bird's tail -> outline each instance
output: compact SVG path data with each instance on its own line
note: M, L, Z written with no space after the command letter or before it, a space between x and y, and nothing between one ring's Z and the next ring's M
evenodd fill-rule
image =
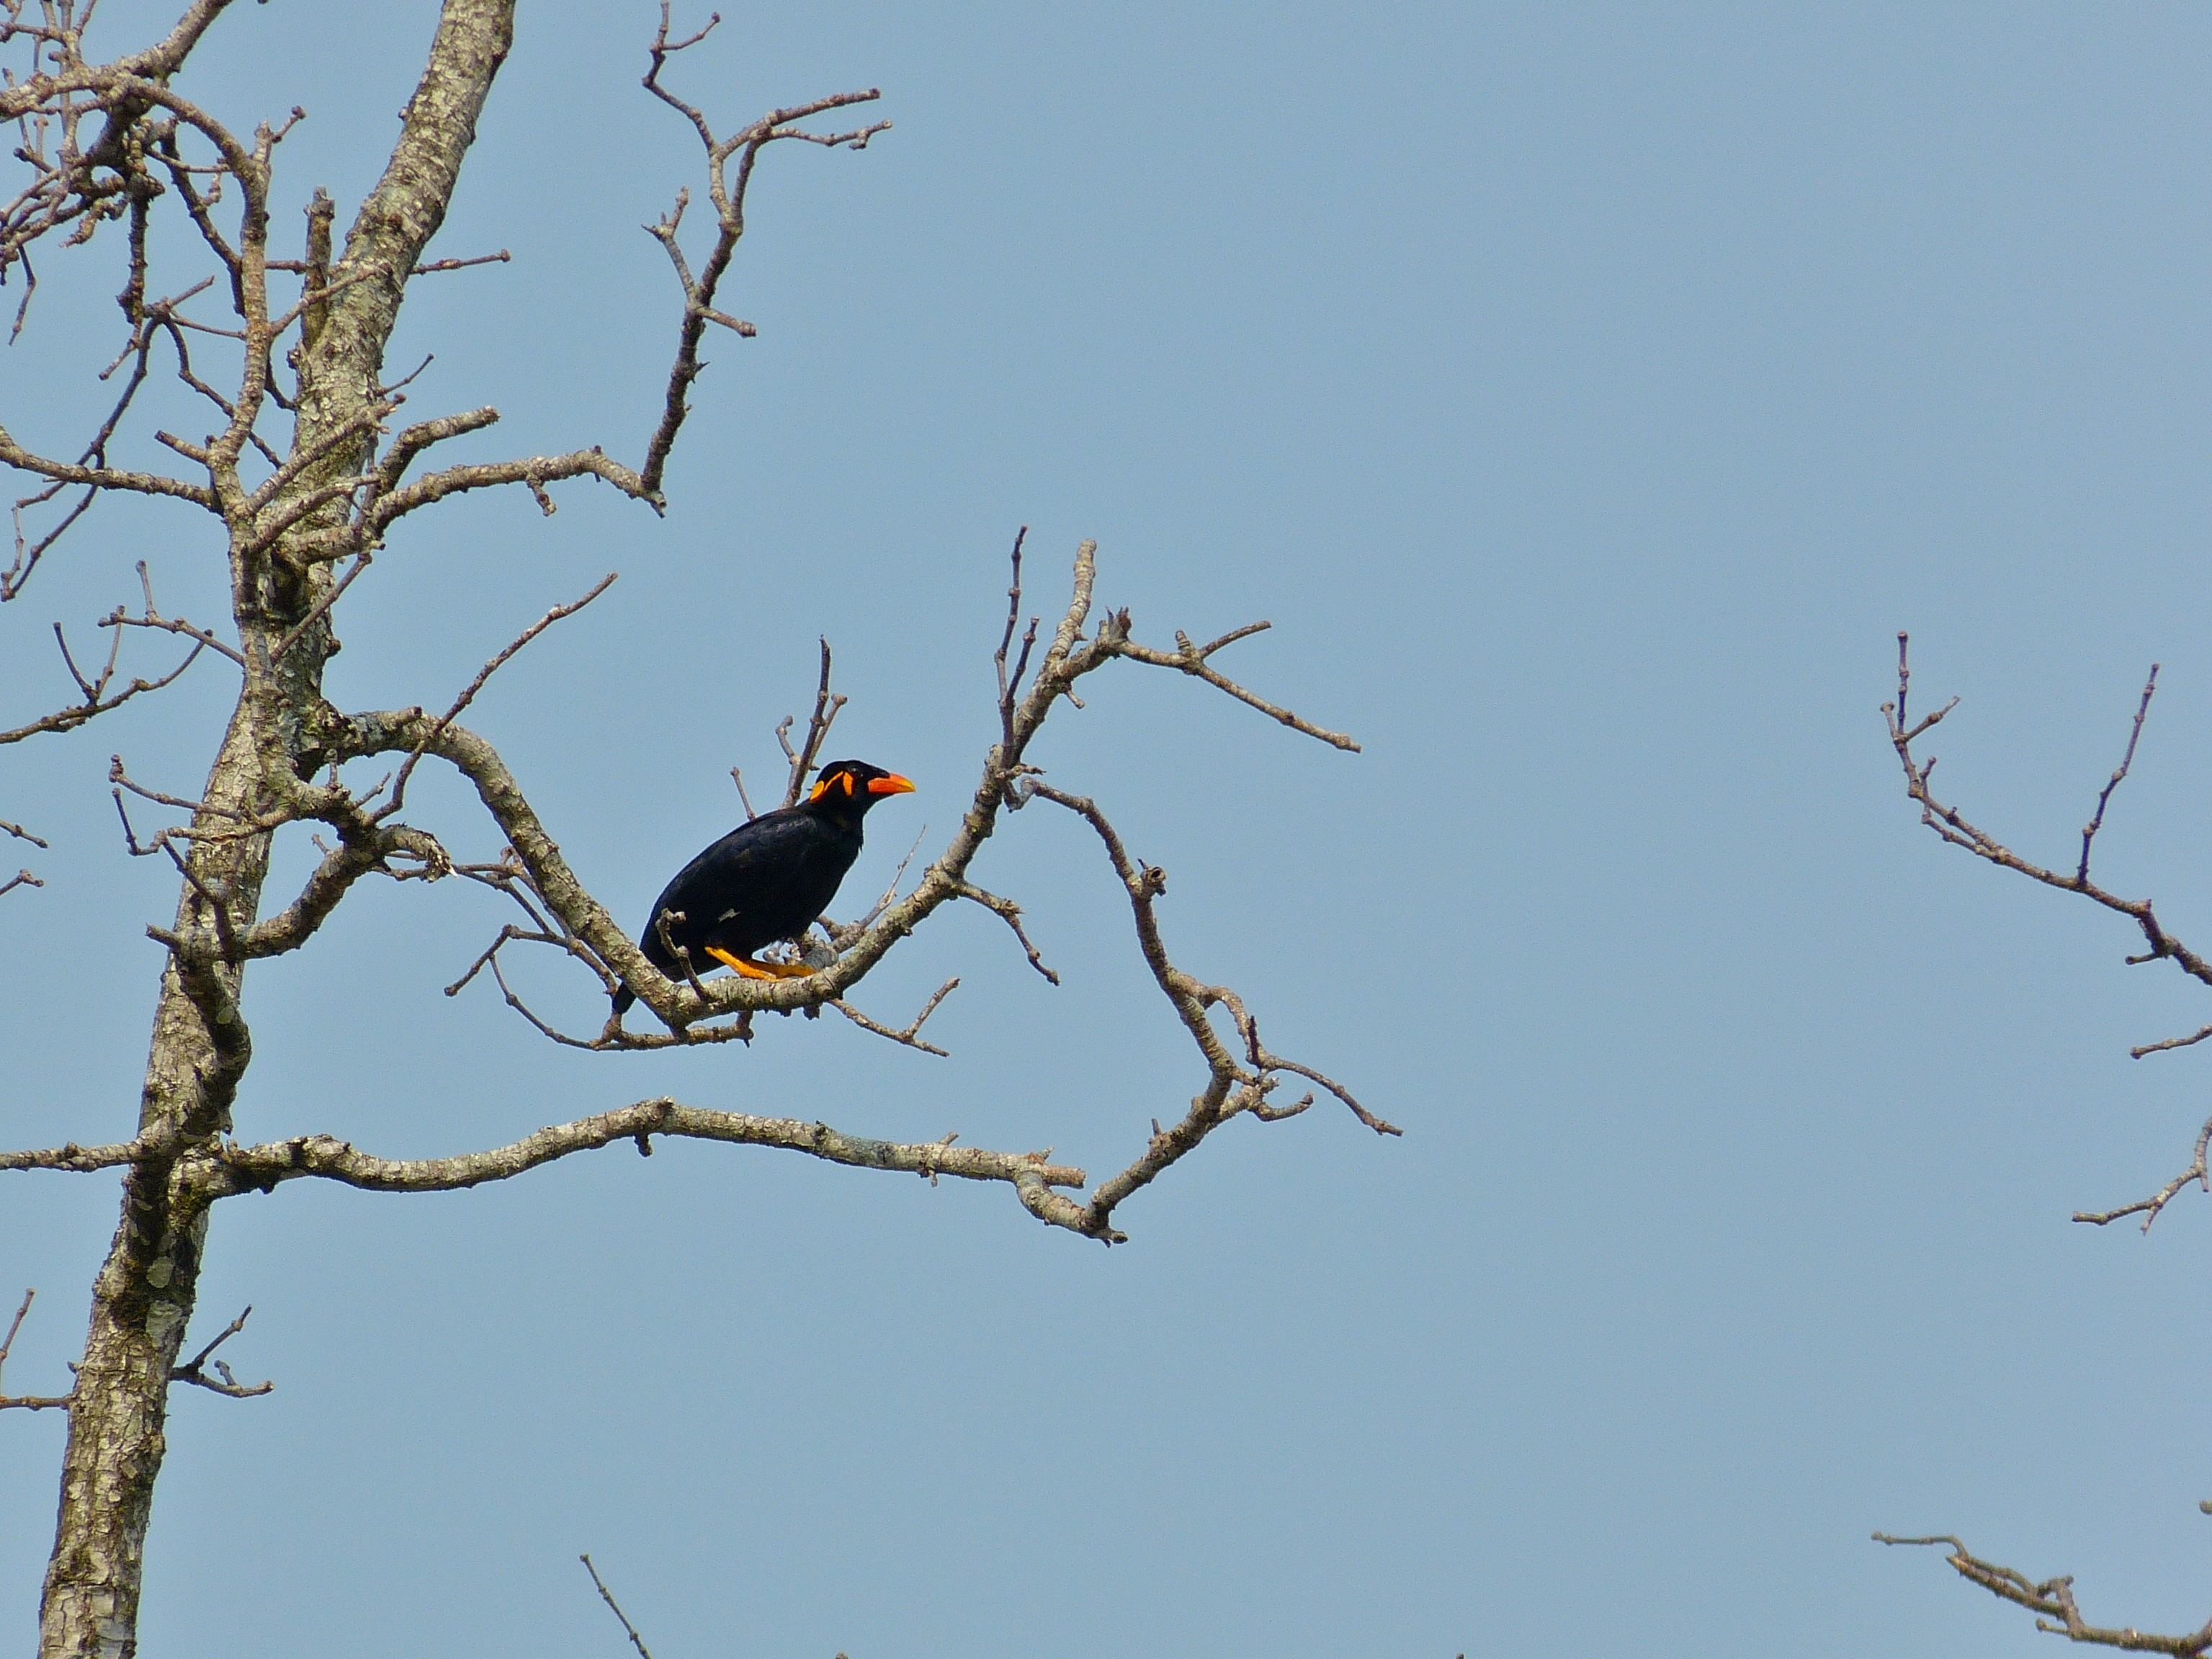
M613 1014L618 1020L636 1000L634 993L625 985L617 987L612 996Z

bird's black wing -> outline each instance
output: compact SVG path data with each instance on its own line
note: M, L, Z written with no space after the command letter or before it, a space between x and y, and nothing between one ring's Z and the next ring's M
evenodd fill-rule
M683 868L658 897L640 941L644 955L665 974L678 972L678 958L662 942L660 920L665 912L680 913L684 920L668 924L668 940L690 958L695 972L707 968L709 951L730 951L742 957L803 930L830 900L859 848L859 835L847 836L802 808L780 809L748 822L708 847ZM617 1009L629 1006L618 992Z
M654 908L655 918L665 909L685 912L687 929L703 935L730 918L729 914L781 909L782 895L806 860L817 831L810 821L794 809L784 809L756 817L701 851L672 881Z

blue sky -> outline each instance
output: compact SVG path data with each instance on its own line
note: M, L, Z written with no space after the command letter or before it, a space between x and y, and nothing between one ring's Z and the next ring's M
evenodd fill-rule
M1054 781L1097 796L1170 883L1163 925L1188 967L1243 988L1274 1036L1407 1128L1381 1143L1339 1113L1233 1126L1123 1211L1127 1249L1043 1232L1006 1196L714 1146L586 1157L477 1194L407 1200L291 1187L217 1212L200 1323L256 1308L232 1362L274 1395L177 1400L148 1561L148 1650L614 1654L622 1638L574 1559L588 1549L658 1654L1268 1653L2014 1654L2051 1638L1870 1530L1949 1530L2036 1577L2070 1571L2091 1616L2166 1629L2203 1621L2206 1209L2185 1200L2148 1237L2070 1224L2178 1171L2204 1115L2203 1052L2130 1061L2126 1049L2212 1018L2113 921L1948 853L1914 823L1880 725L1899 629L1914 633L1917 696L1966 698L1936 744L1950 795L2028 854L2063 859L2116 758L2148 664L2166 665L2140 758L2100 842L2101 867L2201 945L2212 926L2200 849L2212 687L2205 544L2207 18L2184 7L913 7L737 9L676 79L726 125L820 92L878 84L896 128L865 153L772 155L726 299L761 336L713 343L662 520L580 484L549 522L519 493L415 518L346 601L331 691L349 706L441 705L520 627L616 568L617 586L504 671L474 708L586 881L625 918L737 813L727 768L765 775L826 633L851 702L834 744L922 784L876 815L855 890L951 827L989 734L1006 547L1025 523L1041 605L1081 537L1100 541L1101 592L1154 641L1271 618L1232 672L1366 745L1343 757L1164 676L1116 669L1045 744ZM868 980L861 1004L899 1020L952 973L936 1060L830 1022L772 1021L750 1051L608 1057L553 1051L482 987L439 995L502 920L453 885L364 889L307 951L253 969L242 1135L331 1132L389 1156L461 1151L650 1095L1120 1165L1201 1080L1134 953L1110 876L1076 824L1014 819L976 873L1021 901L1063 987L1044 986L988 915L943 916ZM437 254L515 260L417 283L391 361L436 354L408 413L500 406L475 454L643 447L672 347L673 283L643 224L698 173L689 134L637 88L653 6L527 6ZM229 687L207 663L168 693L0 760L0 813L46 834L45 888L0 899L5 1140L118 1139L131 1121L171 880L118 845L106 759L185 793L204 772ZM227 14L184 86L240 125L307 107L279 154L280 226L323 184L347 212L380 169L435 13L420 0L358 12L283 0ZM190 513L106 507L0 620L0 722L61 701L48 623L88 631L150 562L165 607L216 615L220 550ZM0 1214L0 1295L40 1287L9 1386L58 1389L114 1214L109 1179L14 1177ZM31 329L0 362L10 429L67 448L115 344L112 249L45 268ZM0 1603L25 1632L47 1545L59 1422L0 1423ZM463 853L496 851L469 797L425 771L409 808ZM592 1019L590 986L546 967L525 976L548 1008ZM166 9L107 0L110 44L149 36Z

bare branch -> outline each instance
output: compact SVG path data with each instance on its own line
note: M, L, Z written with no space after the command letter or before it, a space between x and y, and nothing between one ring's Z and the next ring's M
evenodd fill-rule
M405 400L397 393L368 400L364 405L309 441L298 445L293 453L242 504L257 517L295 492L293 487L349 446L357 445L380 428L380 423ZM254 544L260 547L272 544L276 536L265 528Z
M52 500L63 487L57 483L15 501L11 517L14 535L15 557L6 572L0 572L0 602L15 598L42 557L88 510L100 492L88 486L53 528L33 544L23 529L23 509Z
M1029 939L1022 924L1020 905L963 880L957 890L959 896L971 901L999 915L1014 933L1032 967L1052 984L1057 987L1061 982L1059 975L1044 963L1037 949Z
M879 1024L841 999L831 999L830 1006L863 1029L890 1040L939 1057L947 1057L947 1051L921 1040L918 1036L921 1027L960 981L957 977L947 980L932 996L913 1021L902 1030L893 1030Z
M649 1650L600 1578L588 1554L580 1554L579 1559L586 1566L599 1593L617 1619L641 1659L652 1659ZM715 21L719 21L719 13Z
M78 485L98 490L112 489L185 500L214 513L219 510L214 494L209 488L158 475L105 466L58 462L26 449L0 427L0 464L67 485Z
M27 1396L12 1397L0 1392L0 1409L15 1408L37 1410L68 1407L71 1402L70 1396ZM35 1289L27 1291L3 1340L0 1340L0 1367L4 1367L14 1341L22 1325L36 1294Z
M402 809L407 783L422 755L431 747L479 693L493 674L553 624L585 609L611 586L619 574L611 571L577 601L556 605L526 629L485 665L402 764L393 787L392 799L376 814L380 819Z
M142 786L128 777L120 755L111 757L110 781L119 788L155 804L197 813L213 811L251 830L265 830L277 828L282 818L262 820L231 809L213 806L209 802L175 796Z
M1401 1132L1368 1111L1340 1087L1318 1073L1271 1054L1259 1042L1256 1024L1234 991L1200 981L1172 964L1158 929L1154 902L1166 890L1165 872L1131 859L1115 829L1091 799L1066 793L1030 777L1023 784L1024 799L1042 797L1074 811L1097 832L1131 902L1139 943L1148 966L1207 1063L1210 1082L1175 1129L1155 1132L1144 1154L1124 1170L1099 1185L1088 1207L1091 1232L1112 1243L1121 1241L1109 1224L1115 1207L1190 1152L1218 1126L1245 1110L1263 1121L1296 1115L1304 1104L1285 1110L1267 1104L1277 1072L1291 1072L1323 1084L1370 1129L1394 1136ZM1228 1008L1246 1049L1242 1060L1224 1045L1207 1014L1217 1005Z
M2101 826L2109 800L2131 767L2155 687L2160 665L2154 663L2150 668L2122 761L2099 796L2093 817L2083 830L2081 851L2076 873L2076 885L2086 884L2088 876L2092 842Z
M376 470L376 489L380 495L394 489L416 455L434 445L492 425L501 418L496 409L487 406L410 425L398 434Z
M1248 690L1210 667L1206 658L1224 646L1271 627L1262 621L1231 632L1202 649L1197 647L1179 629L1176 635L1178 649L1172 653L1145 647L1124 639L1114 647L1115 654L1154 665L1175 668L1200 679L1287 726L1344 750L1358 753L1361 745L1348 736L1318 726Z
M1907 727L1903 707L1910 673L1905 659L1907 635L1899 635L1899 697L1881 706L1891 738L1905 775L1909 797L1922 806L1922 821L1944 841L2044 885L2079 893L2136 922L2150 948L2142 955L2128 958L2132 963L2168 958L2198 981L2212 986L2212 964L2166 932L2155 915L2152 900L2128 900L2100 887L2085 873L2087 846L2101 818L2102 805L2085 835L2083 864L2073 873L2043 867L2020 856L1933 796L1929 781L1936 763L1933 757L1923 763L1914 755L1911 744L1956 708L1957 700ZM2152 688L2148 684L2136 715L2138 732ZM2126 761L2107 787L2105 799L2126 772ZM2127 759L2131 762L2134 745L2131 737Z
M926 823L910 845L883 891L872 906L852 924L839 924L825 916L818 920L829 939L829 958L819 962L805 950L805 941L801 941L803 955L817 966L827 965L827 962L857 942L895 901L906 872L927 834Z
M236 416L234 406L193 375L177 309L207 286L213 278L146 307L143 300L145 272L146 193L133 194L131 274L121 301L134 326L123 350L100 378L105 380L128 360L132 368L106 418L78 453L77 465L105 468L108 447L148 376L149 355L156 331L166 334L176 344L179 375L186 384L214 401L229 420ZM0 574L0 602L18 595L43 556L76 524L103 490L99 483L90 483L56 523L33 544L23 531L23 509L48 502L65 487L63 480L54 479L42 489L18 500L14 506L15 556L7 571ZM4 266L5 253L0 251L0 266Z
M1957 699L1908 726L1909 635L1899 634L1898 696L1881 707L1887 731L1906 779L1908 796L1920 805L1922 822L1945 842L2046 886L2078 893L2135 922L2148 945L2145 952L2126 958L2132 964L2168 958L2198 982L2212 986L2212 964L2168 933L2155 915L2152 900L2127 900L2101 887L2089 875L2091 848L2111 797L2130 770L2160 670L2154 664L2142 690L2122 761L2101 792L2093 817L2084 829L2079 860L2072 873L2045 868L2021 857L1933 796L1930 781L1936 758L1920 759L1912 744L1957 707ZM2192 1165L2148 1197L2106 1212L2076 1212L2075 1220L2102 1226L2126 1216L2142 1214L2146 1232L2168 1203L2194 1182L2212 1189L2206 1165L2208 1143L2212 1145L2212 1122L2197 1139ZM2212 1036L2212 1025L2190 1035L2131 1048L2132 1058L2192 1045Z
M1115 659L1128 624L1125 612L1109 615L1092 640L1081 635L1095 575L1095 546L1086 542L1078 551L1074 586L1068 609L1015 712L1013 747L994 745L970 810L952 842L930 867L912 895L885 909L860 937L840 939L837 960L810 976L773 981L716 980L703 986L704 996L685 997L657 973L578 883L489 744L454 726L440 732L420 710L355 716L343 752L357 757L401 747L442 755L471 777L562 927L676 1028L705 1017L747 1010L805 1008L844 994L891 945L944 902L961 896L967 865L979 850L1016 779L1033 771L1022 757L1054 703L1069 694L1073 681ZM825 683L817 685L816 730L827 724L836 704ZM785 750L801 776L806 757L784 737Z
M137 628L179 635L215 651L242 668L246 665L242 653L206 630L182 618L163 617L159 612L152 593L147 562L141 560L137 566L143 595L144 611L141 617L131 617L121 605L96 625L118 630L124 628Z
M787 808L798 803L804 790L805 779L815 765L835 718L848 700L842 694L833 696L830 688L832 653L825 636L819 641L820 665L817 695L803 746L794 751L787 735L793 720L788 716L775 732L790 764L787 791L781 805Z
M716 293L744 230L745 193L760 150L783 138L859 149L891 125L887 120L851 131L824 135L799 131L793 124L833 110L875 100L881 95L877 88L838 94L772 112L726 139L717 140L704 114L661 85L660 76L670 58L703 40L714 23L683 40L671 40L669 7L664 3L660 27L651 46L643 88L687 119L707 152L709 195L717 216L717 240L696 278L678 239L690 191L681 191L670 214L645 228L664 245L684 296L677 356L667 382L661 419L650 441L640 479L643 497L659 506L665 464L689 410L688 392L704 367L698 353L708 324L715 323L743 337L754 333L752 325L716 308ZM733 178L729 170L733 156L738 163Z
M2140 1059L2152 1054L2192 1046L2212 1036L2212 1025L2208 1025L2188 1036L2167 1039L2132 1048L2130 1051L2130 1058Z
M143 1156L147 1149L137 1141L88 1147L71 1142L58 1147L0 1153L0 1171L46 1170L78 1173L88 1173L133 1163Z
M1022 592L1021 558L1028 526L1019 526L1011 554L1012 574L1008 592L1008 612L1004 632L994 658L1004 745L1010 750L1014 744L1014 712L1020 685L1036 640L1039 619L1033 617L1022 642L1019 657L1010 675L1006 658L1018 620Z
M1244 1113L1268 1121L1298 1114L1311 1102L1279 1107L1269 1097L1287 1075L1311 1079L1378 1134L1398 1133L1324 1073L1274 1054L1261 1044L1257 1024L1234 991L1188 976L1170 961L1153 912L1166 878L1156 867L1135 863L1094 803L1041 785L1024 755L1050 711L1079 678L1121 656L1129 625L1126 611L1109 613L1089 639L1084 634L1095 576L1095 545L1079 547L1070 601L1026 689L1015 693L1010 740L994 744L958 832L906 898L888 902L857 928L830 927L830 950L805 956L810 973L769 981L661 976L580 884L490 745L453 723L432 721L418 709L352 717L344 757L399 749L440 755L468 775L507 836L534 894L559 927L507 928L460 982L489 967L507 1004L550 1041L591 1051L665 1048L750 1039L749 1015L760 1010L811 1011L841 1002L890 947L943 903L961 898L982 904L1008 921L1042 972L1012 903L969 882L965 872L1003 810L1041 793L1085 816L1099 833L1130 899L1146 963L1205 1058L1210 1080L1180 1124L1155 1134L1143 1156L1083 1205L1018 1181L1025 1204L1048 1221L1110 1243L1123 1237L1111 1225L1114 1206L1187 1153L1220 1124ZM555 945L586 962L603 981L625 984L668 1025L665 1033L630 1034L613 1018L595 1037L563 1033L527 1007L502 977L498 955L510 942ZM825 652L807 747L793 745L787 723L779 732L795 777L801 777L836 707ZM918 1024L896 1032L846 1007L839 1011L881 1035L919 1046ZM1227 1011L1238 1036L1226 1042L1208 1014L1215 1008ZM735 1025L708 1024L737 1014Z
M2129 1627L2115 1629L2091 1626L2081 1618L2074 1596L2070 1575L2037 1583L2014 1570L1974 1557L1957 1537L1945 1534L1901 1538L1877 1531L1873 1540L1886 1545L1912 1547L1947 1546L1948 1564L1963 1577L2004 1600L2038 1613L2037 1630L2064 1636L2075 1642L2128 1650L2195 1656L2212 1649L2212 1620L2191 1634L2176 1636L2149 1634Z
M187 1363L171 1368L170 1382L188 1383L232 1398L251 1398L272 1393L274 1383L267 1380L257 1385L240 1385L223 1362L216 1360L216 1377L209 1377L204 1369L213 1352L231 1337L241 1332L252 1310L250 1305Z
M2197 1139L2192 1164L2152 1196L2106 1212L2075 1212L2072 1218L2077 1222L2102 1225L2138 1212L2144 1216L2141 1231L2147 1232L2165 1206L2192 1182L2202 1184L2208 1193L2212 1193L2212 1172L2207 1172L2208 1147L2212 1146L2212 1121L2208 1121Z
M0 884L0 896L19 887L43 887L46 884L27 869L20 869L15 876Z
M126 687L111 696L106 693L110 673L105 672L94 681L87 681L76 669L57 624L55 632L65 661L84 698L81 703L56 712L19 727L0 732L0 745L15 743L40 733L70 732L140 695L164 689L187 672L209 641L196 641L191 649L174 670L156 680L133 678ZM115 640L119 646L119 629ZM109 672L114 664L111 657Z
M1043 1155L894 1143L845 1134L825 1125L691 1107L664 1097L542 1130L511 1145L443 1158L391 1160L376 1158L328 1136L307 1136L250 1147L226 1142L209 1150L200 1176L212 1197L273 1188L288 1180L312 1176L368 1190L403 1193L450 1191L509 1178L569 1155L656 1135L782 1148L852 1167L1012 1184L1034 1212L1032 1189L1050 1198L1059 1212L1044 1218L1078 1231L1081 1208L1051 1190L1081 1188L1086 1180L1082 1170L1049 1164Z
M409 873L433 882L453 872L453 860L433 835L403 824L380 824L350 799L343 808L331 802L325 815L339 830L340 845L328 851L291 905L255 924L231 945L230 960L243 961L282 954L306 945L360 877L379 871L395 875L387 861L398 857L411 860L419 867Z
M356 579L373 562L373 551L365 546L356 556L353 563L343 576L334 581L296 624L270 651L270 660L273 664L280 659L333 607Z
M455 996L488 967L505 944L516 939L541 939L558 943L557 936L539 930L536 931L520 928L512 924L503 926L491 945L473 961L460 978L443 988L443 994L448 997Z
M1382 1136L1401 1137L1404 1131L1372 1113L1340 1085L1326 1075L1304 1065L1259 1049L1254 1062L1264 1071L1280 1071L1301 1076L1316 1083L1341 1103L1363 1126ZM1268 1111L1255 1104L1255 1114L1266 1119L1269 1115Z
M512 257L507 250L503 249L493 254L465 258L446 258L416 265L411 274L417 276L465 269L492 263L509 263Z
M369 532L378 535L399 518L452 495L470 490L521 483L532 488L543 510L550 511L550 499L542 489L545 483L588 476L598 477L634 498L653 500L636 473L594 448L559 456L544 456L499 462L458 465L428 476L379 500L367 516Z

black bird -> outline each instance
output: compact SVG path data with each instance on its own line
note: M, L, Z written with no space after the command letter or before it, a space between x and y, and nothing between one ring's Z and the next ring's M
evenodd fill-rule
M763 964L750 958L768 945L800 936L826 908L863 846L863 817L878 799L915 788L907 778L849 759L823 765L805 801L754 817L709 846L683 868L661 893L639 938L643 956L665 975L681 980L684 969L671 945L686 953L694 975L723 963L744 976L764 979L801 976L814 970L793 964ZM625 985L613 994L614 1014L619 1018L636 999Z

